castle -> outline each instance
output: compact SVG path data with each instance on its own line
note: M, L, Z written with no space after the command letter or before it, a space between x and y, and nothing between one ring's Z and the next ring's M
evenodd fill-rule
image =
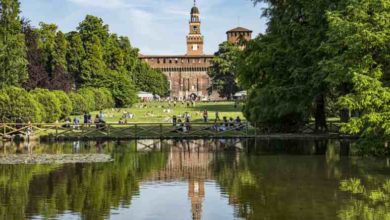
M168 78L170 90L170 98L180 100L192 98L208 99L210 98L209 89L212 83L208 73L208 71L212 64L211 62L214 56L215 55L210 55L204 54L204 37L201 32L200 10L196 5L196 0L194 0L194 5L191 9L189 27L189 33L187 36L187 53L184 55L140 55L140 59L146 62L154 69L162 71ZM231 42L236 43L242 39L248 40L252 39L252 31L241 27L237 27L227 32L227 40Z

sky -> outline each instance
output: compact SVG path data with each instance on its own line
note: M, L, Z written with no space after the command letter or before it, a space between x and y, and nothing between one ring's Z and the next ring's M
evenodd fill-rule
M190 16L190 11L193 4L193 0L20 0L21 3L22 17L29 19L34 26L38 26L39 22L52 23L57 24L60 30L64 32L73 31L84 18L88 14L97 16L103 19L105 23L109 25L110 31L119 35L129 37L133 46L139 48L141 53L147 55L178 55L186 53L186 36L189 31L188 23ZM266 27L266 20L261 17L261 9L265 6L261 5L254 6L252 0L197 0L197 4L201 14L202 25L201 29L205 39L205 54L212 54L218 50L218 45L222 42L226 40L226 31L239 26L245 27L254 31L254 36L265 31Z

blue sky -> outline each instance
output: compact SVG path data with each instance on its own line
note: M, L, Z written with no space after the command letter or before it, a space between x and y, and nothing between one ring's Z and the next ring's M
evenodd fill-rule
M188 23L190 10L193 4L193 0L20 0L21 4L22 16L28 18L35 27L41 22L58 24L60 30L66 32L74 30L87 14L91 14L102 18L106 24L110 25L110 31L122 35L129 37L133 46L139 48L143 54L184 54L186 49L185 38L188 32ZM265 19L261 18L261 4L255 7L250 0L198 0L198 6L201 12L202 26L202 32L205 37L205 52L212 55L218 48L218 44L226 39L226 31L239 25L247 28L253 30L255 35L264 32L266 28Z

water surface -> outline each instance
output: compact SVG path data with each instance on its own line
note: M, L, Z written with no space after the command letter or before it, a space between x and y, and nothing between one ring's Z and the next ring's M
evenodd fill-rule
M367 219L382 219L389 218L389 204L387 200L374 203L340 190L340 181L356 177L369 189L375 189L388 179L390 168L388 158L366 158L352 157L353 149L347 142L320 140L275 140L271 141L257 140L185 140L181 141L169 140L146 140L123 142L70 142L47 144L30 143L26 144L3 144L0 148L0 156L16 154L104 154L113 156L113 162L105 163L34 165L0 165L0 219L144 219L179 219Z

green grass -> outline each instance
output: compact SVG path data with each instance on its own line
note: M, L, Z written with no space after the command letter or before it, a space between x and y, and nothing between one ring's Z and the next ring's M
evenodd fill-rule
M191 116L191 122L203 122L203 112L206 108L209 114L209 120L212 121L215 119L215 112L218 111L220 118L225 117L229 118L232 117L235 119L238 115L242 120L245 120L241 111L242 109L242 104L239 104L236 109L233 102L197 102L194 107L187 107L186 103L177 102L176 108L171 104L172 113L168 113L164 112L164 109L168 109L168 102L151 102L147 103L141 103L136 104L131 108L111 109L107 109L103 111L105 115L104 120L108 123L118 123L124 113L127 112L131 113L135 115L135 119L127 119L127 123L169 123L172 118L175 114L178 118L186 112L188 112ZM96 111L91 113L93 120L99 112ZM83 116L77 116L82 124ZM142 104L146 104L146 108L141 107ZM72 115L72 120L74 117Z

